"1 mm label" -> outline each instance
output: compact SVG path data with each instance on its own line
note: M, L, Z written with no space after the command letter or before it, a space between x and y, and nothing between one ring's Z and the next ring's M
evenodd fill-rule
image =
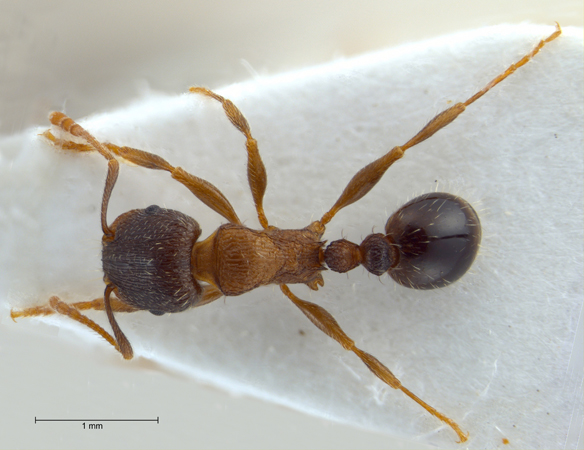
M99 423L91 423L87 424L84 422L81 424L83 425L83 429L103 429L103 424Z

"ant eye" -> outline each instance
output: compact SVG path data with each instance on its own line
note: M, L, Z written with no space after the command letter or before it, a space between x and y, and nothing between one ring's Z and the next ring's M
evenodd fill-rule
M434 193L423 195L412 200L404 205L389 218L385 230L389 241L399 249L399 263L388 272L395 281L404 286L419 289L430 289L443 287L459 279L469 269L477 254L481 238L480 222L476 213L470 204L461 198L447 193Z
M149 215L152 215L158 213L161 209L159 206L155 205L151 205L145 209L145 213Z

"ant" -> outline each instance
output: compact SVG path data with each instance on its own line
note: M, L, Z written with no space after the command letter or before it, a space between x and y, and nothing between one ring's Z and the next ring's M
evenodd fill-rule
M248 180L262 230L253 230L243 225L227 198L212 184L172 165L157 155L136 149L97 141L90 133L60 111L51 113L48 120L62 133L68 133L73 139L59 138L49 130L42 134L57 147L76 152L98 151L107 161L108 168L101 208L102 254L105 288L104 297L92 301L67 304L54 295L46 305L11 312L11 318L47 315L57 312L84 324L99 334L127 359L133 358L132 346L118 325L114 313L146 310L155 315L180 312L212 302L223 296L236 296L268 284L278 284L283 293L323 332L357 355L375 375L392 388L400 390L430 413L450 426L464 443L468 437L455 422L413 394L376 358L355 346L330 313L318 305L301 299L291 292L287 284L304 284L314 291L325 284L321 272L328 269L342 274L361 265L378 277L387 272L398 284L415 289L432 289L447 286L462 277L472 265L479 248L482 234L479 218L470 204L457 196L445 193L426 194L409 201L388 219L384 233L370 234L358 245L342 238L327 244L322 239L326 226L339 210L359 200L373 188L392 164L404 156L405 151L430 137L456 119L465 109L530 60L548 43L562 34L558 23L556 30L527 54L464 102L458 103L439 114L406 143L396 147L355 174L330 210L303 229L289 230L270 226L262 205L267 183L266 171L247 120L231 101L205 88L192 87L189 92L209 97L221 103L228 119L246 138ZM167 171L204 203L228 221L204 240L198 241L202 231L196 221L183 213L154 205L126 212L109 224L107 220L108 203L118 176L119 164L117 156L128 162L150 169ZM105 310L114 336L80 312L87 309Z

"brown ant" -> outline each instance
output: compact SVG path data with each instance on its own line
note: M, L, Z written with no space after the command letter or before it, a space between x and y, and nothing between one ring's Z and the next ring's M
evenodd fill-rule
M246 138L248 161L248 179L262 231L253 230L243 225L229 202L214 185L172 165L159 156L137 149L100 142L63 113L54 112L49 115L50 122L59 129L85 141L81 143L55 137L49 130L43 135L62 149L80 152L97 150L109 163L101 208L102 254L105 288L104 299L68 304L53 296L47 305L11 312L12 318L52 314L56 312L70 317L97 332L127 359L134 357L132 347L115 320L114 313L147 310L156 315L178 312L207 304L223 296L236 296L268 284L278 284L283 293L322 331L358 356L377 377L390 386L403 392L429 412L452 427L462 443L468 437L454 421L427 404L411 392L377 359L357 347L328 312L320 306L300 299L289 290L288 284L304 284L314 291L324 284L321 272L328 269L344 273L362 264L371 273L380 276L387 272L398 284L417 289L431 289L445 286L459 279L470 267L476 256L481 238L480 222L474 209L463 199L447 193L426 194L408 202L388 219L384 233L369 234L359 246L342 238L327 245L322 239L326 226L339 210L359 200L371 190L392 164L403 156L406 150L427 139L457 118L467 107L534 57L544 45L560 35L562 30L557 24L555 32L466 101L456 104L438 115L404 145L396 147L355 174L333 206L322 218L299 230L286 230L269 225L262 204L267 182L266 172L247 120L232 102L205 88L193 87L190 92L208 96L221 103L229 120ZM167 171L205 204L228 220L206 239L198 242L201 230L197 222L183 213L155 206L126 212L109 225L106 217L109 200L118 176L119 163L114 155L145 168ZM88 309L105 310L115 337L80 312Z

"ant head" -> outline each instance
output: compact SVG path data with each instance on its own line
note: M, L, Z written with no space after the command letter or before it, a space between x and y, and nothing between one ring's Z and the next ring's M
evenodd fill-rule
M469 269L477 254L481 238L480 222L476 213L469 203L459 197L446 193L423 194L404 205L389 218L385 228L386 234L372 234L366 237L359 246L344 239L332 242L325 251L325 261L332 271L345 272L354 268L361 264L370 272L379 276L386 272L397 282L404 286L417 289L431 289L445 286L459 279Z

